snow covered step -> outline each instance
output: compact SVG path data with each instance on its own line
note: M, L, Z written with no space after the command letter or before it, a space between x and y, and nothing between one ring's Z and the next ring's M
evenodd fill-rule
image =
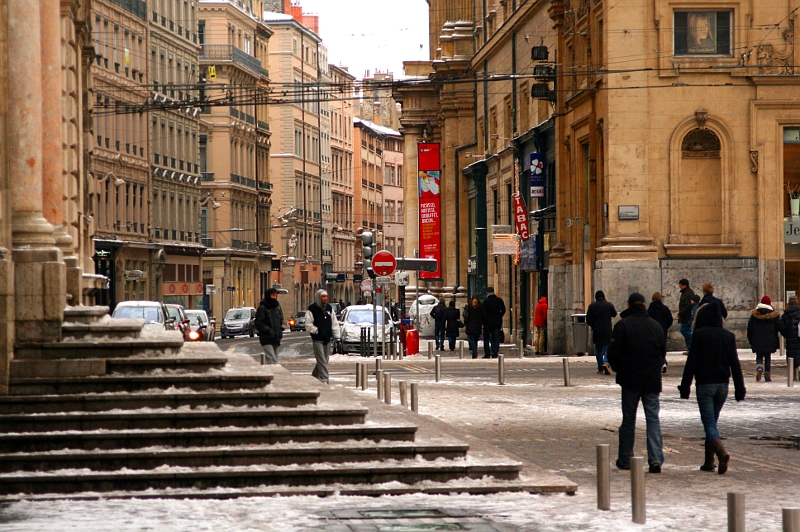
M104 429L108 430L189 428L212 427L252 427L273 425L282 426L296 426L308 424L342 425L347 424L363 423L368 412L367 408L327 408L314 406L290 408L282 407L256 408L206 408L193 410L188 408L126 411L117 411L95 413L77 412L33 414L8 414L0 415L0 432L42 432L79 430L83 431Z
M119 392L138 392L146 390L175 388L185 388L197 391L208 390L229 390L260 389L270 384L274 378L272 374L254 375L210 374L143 375L89 377L83 378L11 378L10 383L10 394L14 396ZM316 391L315 396L320 395Z
M229 360L225 357L145 357L111 358L106 361L107 374L130 373L142 374L159 370L192 372L199 373L205 372L211 369L222 369Z
M201 447L269 444L319 442L342 442L352 440L379 442L383 440L413 442L418 428L412 424L358 424L344 425L314 425L283 427L224 427L181 429L67 431L51 432L45 435L39 432L0 434L0 453L44 452L71 449L94 450L137 449L151 447Z
M408 460L417 457L426 460L465 458L469 445L454 442L425 444L410 442L351 440L346 442L317 442L301 444L295 442L271 445L260 445L186 448L182 449L154 447L139 450L89 451L66 451L19 454L0 454L0 472L27 471L50 471L62 469L88 469L94 471L111 471L120 469L137 470L152 470L163 466L182 467L194 467L311 464L320 463L368 462L378 460Z
M90 323L70 322L63 322L61 328L63 339L129 339L138 338L145 321L138 319L118 319L104 318L99 321Z
M35 494L52 493L103 492L115 490L142 491L151 489L221 487L243 488L275 485L294 486L309 486L334 483L353 484L376 484L396 482L404 484L413 484L425 481L438 482L466 479L478 480L487 477L514 481L523 467L519 462L476 463L470 460L451 460L439 459L433 462L422 460L387 460L379 462L334 464L330 463L284 466L210 467L206 468L164 467L149 471L136 471L96 472L80 469L72 469L47 472L20 472L0 475L0 494Z
M177 331L164 331L164 337L149 337L124 340L116 339L89 341L74 341L54 342L25 346L20 346L15 349L15 358L21 360L31 359L37 360L113 358L154 355L176 355L179 351L183 344L183 336Z

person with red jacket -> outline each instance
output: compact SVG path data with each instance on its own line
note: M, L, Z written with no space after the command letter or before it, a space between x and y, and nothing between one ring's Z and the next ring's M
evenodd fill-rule
M543 296L538 302L535 309L534 320L534 325L536 329L535 351L535 355L546 355L546 337L547 315L548 307L547 298Z

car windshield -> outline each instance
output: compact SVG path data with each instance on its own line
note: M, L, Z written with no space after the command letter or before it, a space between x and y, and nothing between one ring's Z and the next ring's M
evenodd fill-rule
M238 320L249 319L250 315L249 311L241 309L232 309L227 312L225 319L228 320Z
M373 310L354 310L349 312L346 319L346 323L356 324L363 323L373 323ZM381 323L383 319L383 312L379 309L377 312L377 323Z
M180 320L180 314L178 309L176 308L171 307L167 307L167 311L170 317L171 317L177 320Z
M306 315L305 312L298 312L295 316L295 318L300 318L305 319Z
M203 316L201 313L195 313L187 312L187 316L190 321L191 325L201 325L205 323L205 319L204 321Z
M113 316L116 318L133 318L144 319L149 323L162 323L163 321L162 316L157 307L117 307L114 312Z

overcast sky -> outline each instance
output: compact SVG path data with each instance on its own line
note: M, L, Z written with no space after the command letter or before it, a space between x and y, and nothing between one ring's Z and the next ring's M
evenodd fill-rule
M428 4L425 0L310 0L299 0L305 14L318 14L320 18L320 34L329 51L329 63L339 66L348 66L350 73L361 79L367 69L373 74L376 70L393 72L395 79L403 77L402 61L428 60Z

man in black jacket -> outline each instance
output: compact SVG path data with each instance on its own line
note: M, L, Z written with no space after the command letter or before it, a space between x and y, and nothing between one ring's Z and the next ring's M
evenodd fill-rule
M278 291L273 288L269 288L265 293L264 299L261 302L256 314L255 327L258 332L260 343L264 352L264 356L262 359L262 364L278 364L278 360L277 356L283 332L283 316L281 307L277 299Z
M331 340L340 338L339 323L328 302L328 292L321 289L315 293L315 302L309 306L306 312L306 321L305 326L312 339L312 346L316 361L312 376L325 383L329 383L328 362L331 352Z
M595 293L596 300L587 308L586 321L592 329L597 363L597 374L603 374L610 375L610 370L608 362L608 349L611 339L612 328L611 324L613 318L617 316L617 312L612 303L607 300L603 291L599 290Z
M502 330L502 323L503 317L506 312L506 308L502 299L495 294L493 286L486 289L487 296L482 305L483 313L484 335L484 348L485 356L482 358L497 358L499 353L500 345L500 337Z
M791 357L794 361L794 369L800 368L800 337L798 334L798 327L800 324L800 306L798 306L798 297L794 295L789 297L789 305L785 310L781 318L781 334L786 340L785 344L787 360Z
M662 389L662 362L666 352L666 342L662 327L648 315L644 296L639 293L632 293L628 299L628 309L621 313L622 319L614 326L608 356L611 367L617 374L616 381L621 387L621 402L623 418L619 431L619 450L616 464L619 469L630 469L630 459L633 454L635 435L635 422L640 400L645 411L649 472L660 473L664 458L659 416L660 403L659 396Z
M707 304L713 303L718 305L720 309L720 313L723 319L727 319L728 313L726 308L722 300L713 295L715 289L712 283L706 282L701 287L703 294L703 296L700 301L700 306Z
M444 350L445 334L445 313L447 308L443 298L439 298L438 302L431 311L430 315L434 320L434 328L435 350Z
M695 294L689 286L689 282L685 277L678 282L681 296L679 300L678 317L678 322L680 326L680 331L685 340L686 350L684 354L688 354L691 344L692 330L691 325L691 321L693 304L691 299Z

